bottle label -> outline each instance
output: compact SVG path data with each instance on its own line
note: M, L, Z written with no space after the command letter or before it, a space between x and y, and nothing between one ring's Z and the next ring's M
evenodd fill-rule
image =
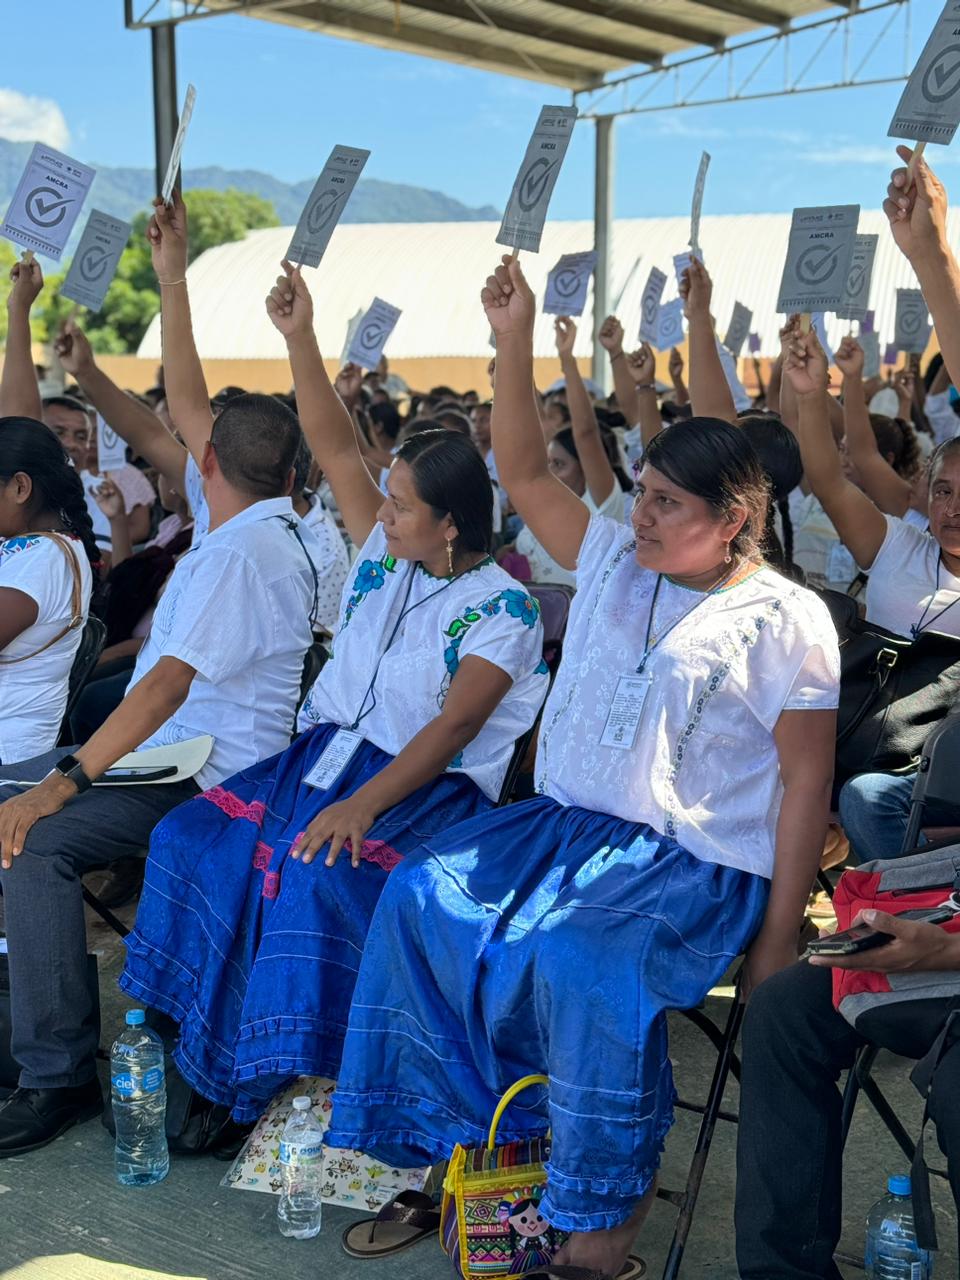
M299 1164L312 1163L322 1159L323 1151L323 1144L302 1145L298 1143L292 1143L281 1141L279 1151L279 1159L281 1164L291 1164L294 1160Z
M911 1280L923 1280L922 1270L924 1265L920 1262L915 1262L911 1264Z
M162 1088L164 1081L163 1069L159 1067L153 1067L146 1072L139 1079L135 1073L130 1071L113 1072L111 1081L113 1092L121 1097L130 1097L136 1094L152 1094L157 1092Z

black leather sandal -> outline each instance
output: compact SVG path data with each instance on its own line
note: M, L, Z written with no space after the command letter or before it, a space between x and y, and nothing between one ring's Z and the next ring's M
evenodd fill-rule
M361 1259L383 1258L404 1251L428 1237L437 1235L440 1224L440 1212L431 1197L421 1192L406 1189L381 1209L375 1218L359 1220L344 1231L341 1242L343 1250L351 1257Z

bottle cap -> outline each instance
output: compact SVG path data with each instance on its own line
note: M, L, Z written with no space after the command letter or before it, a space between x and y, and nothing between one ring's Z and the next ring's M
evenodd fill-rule
M312 1109L312 1100L307 1096L298 1096L293 1099L293 1108L297 1111L306 1111Z
M141 1009L132 1009L127 1011L125 1021L128 1026L137 1026L145 1023L145 1011Z
M901 1174L889 1176L888 1183L888 1193L899 1196L909 1196L911 1193L911 1179L909 1175Z

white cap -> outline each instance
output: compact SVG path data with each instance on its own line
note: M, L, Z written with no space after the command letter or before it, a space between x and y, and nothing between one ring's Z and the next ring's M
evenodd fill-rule
M307 1096L298 1096L293 1099L293 1109L299 1111L305 1111L312 1108L312 1100Z

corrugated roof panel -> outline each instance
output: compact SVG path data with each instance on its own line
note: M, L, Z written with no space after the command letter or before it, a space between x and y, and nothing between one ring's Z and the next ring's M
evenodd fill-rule
M480 288L503 252L495 243L497 223L385 224L340 225L320 269L305 272L315 303L317 333L322 352L333 359L340 355L349 318L379 295L404 311L387 348L395 358L481 356L489 352L489 328L479 301ZM292 234L290 227L253 231L244 240L208 250L187 271L198 351L203 359L284 358L285 345L265 314L264 300L277 275ZM705 259L714 280L714 312L722 338L735 300L752 308L765 355L776 353L779 322L775 306L790 222L790 214L704 216L700 232ZM637 258L642 259L617 310L631 341L638 332L640 296L652 265L668 273L665 301L677 293L671 258L685 249L690 227L687 217L618 220L614 227L611 297L616 297ZM880 233L871 294L882 342L892 341L896 287L916 287L913 271L894 244L881 210L861 212L860 231ZM539 255L522 254L523 269L541 299L547 274L561 254L589 249L593 243L592 222L548 222ZM540 316L534 343L537 356L553 355L552 317ZM592 288L577 343L577 354L588 355L592 346ZM159 320L154 321L140 345L140 357L160 358ZM948 224L952 241L960 239L960 212L950 210ZM847 329L845 322L831 320L827 328L834 344Z

